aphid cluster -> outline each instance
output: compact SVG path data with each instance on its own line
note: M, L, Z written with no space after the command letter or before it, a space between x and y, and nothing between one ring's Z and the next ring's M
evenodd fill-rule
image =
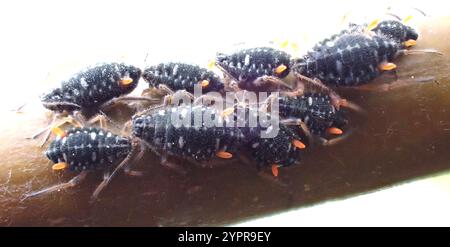
M129 122L131 126L131 134L125 137L113 134L105 129L92 127L80 127L62 131L56 123L51 126L57 137L49 146L45 154L54 163L53 170L68 168L81 173L69 182L27 194L26 198L73 186L79 183L89 170L102 169L110 173L92 195L94 199L117 172L130 164L146 150L150 150L161 157L161 163L172 166L169 158L173 156L203 165L216 162L216 159L238 158L245 149L253 162L260 168L271 167L274 176L278 176L278 167L289 166L298 163L304 150L318 137L324 143L332 143L326 138L335 135L341 135L349 121L347 115L341 106L351 106L327 86L356 86L370 82L384 71L395 69L394 59L400 55L409 53L407 48L415 44L418 37L416 31L400 22L390 20L368 25L354 25L317 43L314 47L300 58L293 58L288 53L269 47L259 47L240 50L231 54L218 53L215 62L216 67L223 72L223 78L211 71L196 65L181 63L162 63L145 68L142 73L139 68L129 65L115 63L99 65L81 72L64 82L56 89L41 98L45 107L55 112L100 111L106 105L125 98L132 100L155 100L144 97L131 97L125 96L135 89L141 76L148 83L150 88L157 88L172 96L180 92L192 97L196 86L205 92L279 92L278 96L272 96L258 105L239 103L225 109L218 109L207 104L173 105L168 101L156 107L135 114ZM263 110L271 109L274 102L278 103L280 120L277 135L264 139L260 133L272 131L274 126L265 124L269 116ZM249 125L252 116L259 120L256 126ZM216 124L211 126L205 119L205 114ZM291 74L294 81L286 80ZM241 121L241 126L232 124ZM306 89L311 85L315 90ZM198 121L197 113L202 117Z

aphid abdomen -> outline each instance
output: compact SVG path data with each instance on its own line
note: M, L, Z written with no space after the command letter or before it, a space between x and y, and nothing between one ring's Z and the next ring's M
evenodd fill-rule
M211 71L208 70L195 65L180 63L163 63L144 69L143 78L153 87L157 87L162 84L167 86L174 91L179 90L185 90L191 93L194 93L194 87L200 84L202 87L202 92L206 93L212 91L221 91L224 86L220 78Z
M184 158L191 158L198 161L202 161L210 159L218 152L222 151L231 153L235 151L243 136L238 128L210 126L205 125L204 119L195 124L195 111L205 112L207 109L211 110L215 120L219 116L218 112L212 108L204 106L181 106L164 109L149 115L138 116L133 119L133 135L146 141L156 148L164 151L172 155ZM191 122L187 121L183 122L189 115ZM179 121L173 122L178 116Z
M299 97L279 97L279 110L281 117L288 119L299 119L304 122L312 134L322 135L328 127L332 126L336 119L337 110L332 104L329 95L317 93L308 93Z
M258 86L253 83L257 78L264 76L275 76L279 78L284 78L290 73L290 55L284 52L268 47L258 47L260 48L244 49L230 55L218 54L216 60L217 64L222 68L236 80L238 81L238 86L242 89L253 91L264 91L264 88L258 88ZM281 65L287 66L279 73L276 72L276 68Z
M284 166L289 166L300 162L301 154L301 150L293 144L293 140L300 140L304 139L298 136L291 130L284 125L280 124L278 133L276 137L272 138L261 138L258 134L258 132L251 132L256 135L249 139L249 144L251 148L252 157L260 167L275 165Z
M70 170L85 170L98 168L113 164L115 162L122 160L131 150L131 142L126 138L118 136L104 130L95 128L74 128L67 131L65 137L57 137L50 145L46 152L46 156L54 163L63 162L67 163Z
M327 42L311 51L307 55L304 60L300 60L299 73L303 74L310 77L315 77L327 84L339 86L353 86L366 83L380 75L378 67L379 64L386 61L392 61L398 49L398 45L394 41L376 36L370 37L364 34L358 33L345 34Z
M42 97L42 99L44 106L52 110L73 110L73 107L62 106L58 103L71 103L79 106L82 108L90 108L98 106L112 99L131 92L137 86L141 73L140 69L132 66L116 63L111 63L109 64L104 64L89 68L75 75L67 81L62 82L61 87L54 90L50 93ZM127 83L123 83L124 79L129 81Z

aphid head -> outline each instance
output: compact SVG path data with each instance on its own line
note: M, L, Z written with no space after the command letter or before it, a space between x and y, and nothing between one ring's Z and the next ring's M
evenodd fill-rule
M118 66L120 77L118 82L121 89L121 93L123 94L127 94L129 93L137 87L139 79L140 79L142 73L140 69L136 67L131 65L119 64Z
M293 71L298 73L300 74L304 74L306 71L306 57L301 57L303 58L297 58L292 60L291 65L292 66L290 66Z
M42 102L44 107L52 111L62 112L65 111L70 112L81 108L80 106L74 103L69 103L71 102L71 98L66 98L69 96L63 94L60 88L56 88L51 91L51 92L44 94L40 97L41 101Z
M150 115L144 115L138 116L134 115L132 119L132 136L140 139L147 140L153 140L154 135L155 131L155 126L153 117Z
M228 69L230 61L231 61L231 56L228 55L223 53L218 53L216 54L215 63L216 65L226 70Z
M382 34L400 43L406 42L408 41L412 42L418 39L418 34L414 29L409 26L406 25L399 21L395 20L384 20L386 21L382 21L371 31L373 31L379 34Z

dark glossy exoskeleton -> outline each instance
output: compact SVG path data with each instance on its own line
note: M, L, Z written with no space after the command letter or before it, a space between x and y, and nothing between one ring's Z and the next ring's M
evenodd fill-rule
M227 79L237 82L238 88L251 91L277 91L282 85L273 82L275 81L267 78L268 77L272 77L275 79L283 79L290 73L290 55L282 51L269 47L257 47L259 48L244 49L229 55L221 53L218 53L216 57L216 66L223 71L226 76L231 77ZM231 82L225 81L226 84Z
M415 30L411 27L406 25L399 21L395 20L385 20L378 23L378 24L372 31L379 35L384 35L389 38L394 40L400 44L404 44L404 42L410 41L416 41L418 38L418 34L416 30ZM406 45L406 47L410 46L411 45Z
M332 103L329 95L320 93L307 93L303 95L295 97L279 97L278 100L280 116L285 119L289 119L295 121L299 120L304 123L311 134L323 136L329 128L335 128L342 129L348 122L342 109L337 109Z
M146 141L157 152L164 156L166 154L201 162L206 161L212 158L216 155L223 158L231 158L244 139L244 137L240 129L235 127L226 127L208 126L202 117L205 113L213 119L219 121L223 121L223 119L218 111L212 107L200 106L181 106L177 107L171 107L157 111L148 115L133 116L132 125L133 136ZM198 123L194 122L196 114L201 117ZM172 116L178 116L180 122L174 122L175 117ZM186 120L185 124L180 124Z
M45 154L54 164L62 162L67 164L69 169L77 171L96 169L104 169L113 165L115 162L123 160L129 153L131 149L131 142L126 138L115 135L110 132L96 128L71 128L61 137L58 136L49 146Z
M23 200L33 197L73 187L81 183L84 179L89 171L96 170L103 170L106 174L114 170L114 168L121 167L129 161L135 144L130 139L113 134L111 132L97 128L84 128L73 128L61 133L49 146L45 153L48 159L54 163L51 169L55 170L70 169L68 170L79 172L79 174L67 182L51 186L38 191L32 192L24 195ZM93 195L94 200L98 194L107 184L104 180L97 188Z
M325 42L320 42L302 58L295 60L295 71L305 76L312 78L316 78L329 85L340 86L354 86L366 83L379 76L383 70L388 70L380 67L381 65L392 62L397 55L401 48L401 44L383 35L378 35L362 32L351 32L336 36L332 39L329 39Z
M194 86L200 85L203 93L212 92L210 91L220 92L224 89L224 85L221 79L211 71L196 65L181 63L160 63L160 64L146 68L143 73L144 80L148 82L150 86L158 88L160 85L164 85L174 91L181 90L185 90L190 93L194 93Z
M231 158L237 151L248 150L252 153L252 159L256 161L259 167L263 167L273 165L288 166L298 162L301 154L301 149L305 147L303 143L305 139L304 136L300 136L282 124L278 126L272 127L266 123L263 128L258 120L256 126L250 126L249 119L250 114L257 114L256 111L252 112L247 108L240 112L237 107L231 112L224 115L212 107L202 106L180 106L158 111L150 115L143 115L134 117L132 121L133 131L133 136L145 141L165 159L164 155L171 155L189 159L196 161L206 161L210 159L215 155L221 158ZM175 113L181 116L181 120L191 115L191 124L194 124L194 118L195 110L198 110L201 114L206 112L214 119L222 119L224 126L207 126L203 120L200 127L193 126L181 126L177 127L173 125L171 114ZM261 133L275 127L280 127L277 136L270 138L262 138ZM231 121L236 121L229 125ZM255 115L255 119L259 118ZM269 121L265 119L263 121Z
M303 135L301 136L293 131L293 130L280 123L278 132L276 136L272 138L261 138L260 132L254 129L246 134L251 153L251 157L255 160L259 167L275 166L280 167L285 167L300 163L301 156L304 148L306 148L306 137Z
M110 63L108 64L103 64L92 67L78 73L69 79L62 82L60 87L41 97L44 107L53 111L64 112L72 112L76 110L89 110L96 108L109 101L121 96L129 93L137 87L141 74L141 70L136 67L119 63Z

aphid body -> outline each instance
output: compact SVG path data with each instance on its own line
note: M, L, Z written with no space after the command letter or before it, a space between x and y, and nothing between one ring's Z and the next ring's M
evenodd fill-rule
M332 39L329 39L325 42L320 42L302 58L295 60L295 70L302 75L312 78L317 78L325 84L339 86L354 86L366 83L379 76L383 70L379 66L385 63L389 63L398 55L397 52L401 49L400 45L394 40L381 35L371 35L361 32L344 33L341 35L336 36Z
M159 87L160 85L164 85L174 91L181 90L185 90L191 93L194 93L194 86L200 85L203 93L214 91L219 92L223 90L224 86L222 80L215 74L211 71L196 65L181 63L160 63L160 64L146 68L143 73L143 77L146 82L148 82L151 87Z
M110 132L96 128L72 128L65 132L65 136L57 136L55 140L51 143L45 153L46 156L54 163L65 163L70 170L79 171L83 170L104 169L113 165L113 164L122 160L128 155L132 147L129 139L115 135Z
M272 76L281 79L286 77L290 71L290 55L282 51L269 47L257 47L259 48L244 49L228 55L219 52L216 57L216 64L227 76L236 81L239 88L251 91L274 91L279 88L279 85L271 83L262 83L256 79L258 79L264 76Z
M203 106L180 106L178 107L169 107L148 115L135 116L132 121L133 135L145 141L157 150L176 156L183 158L191 158L196 161L205 161L213 157L219 153L228 153L232 154L236 152L236 148L240 146L244 138L240 129L235 127L226 127L220 114L215 108ZM208 126L203 118L205 112L218 122L222 121L224 127L212 126ZM196 114L200 114L200 120L198 125L195 124L195 120ZM174 122L174 115L178 117L179 121ZM189 118L185 124L180 123Z
M321 136L325 134L326 130L331 127L342 128L347 122L342 109L336 109L331 102L331 99L329 95L321 93L308 93L301 96L291 97L279 97L278 100L280 116L285 119L301 120L307 127L310 133Z
M96 108L113 99L129 93L137 87L141 74L140 69L133 66L127 65L120 63L110 63L108 64L103 64L90 68L78 73L69 79L62 82L60 87L41 97L44 107L54 111L64 111L71 112L75 110L86 110Z

